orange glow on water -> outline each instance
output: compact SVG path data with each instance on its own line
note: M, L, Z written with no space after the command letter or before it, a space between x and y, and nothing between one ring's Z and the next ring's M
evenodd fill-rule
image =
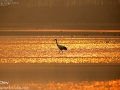
M14 87L15 89L15 87L24 88L22 87L27 88L24 90L120 90L120 80L112 80L108 81L90 81L92 82L88 81L74 82L64 82L58 83L54 82L42 83L31 83L17 84L11 84L10 87ZM0 88L2 88L1 86Z
M59 49L57 47L55 43L55 41L53 41L54 37L33 37L27 36L29 37L1 37L0 40L0 63L120 63L120 56L119 58L120 52L120 38L78 38L62 37L58 37L58 43L62 45L64 45L69 49L66 51L63 52L65 53L59 53Z
M63 53L59 53L59 50L56 45L54 41L52 40L56 38L56 37L11 37L1 37L0 40L0 63L61 63L87 63L120 63L120 56L119 58L120 52L120 38L74 38L62 37L57 37L58 41L59 44L64 45L69 49ZM120 88L120 80L118 79L119 80L101 81L82 81L64 82L54 82L55 81L44 83L39 83L39 79L37 83L33 81L32 83L32 81L28 83L11 83L8 85L12 88L18 87L23 89L26 90L119 90ZM4 86L0 85L0 89L4 87L7 88L7 86Z
M49 58L50 57L42 58L31 58L27 57L29 58L0 58L0 63L120 63L120 58L110 58L112 57L108 58L103 58L105 57L97 58L98 57L94 58L90 57L86 58L82 57L84 58L78 58L80 57L76 58L69 58L71 57L65 58L67 57L63 58L65 57L61 58L63 57Z

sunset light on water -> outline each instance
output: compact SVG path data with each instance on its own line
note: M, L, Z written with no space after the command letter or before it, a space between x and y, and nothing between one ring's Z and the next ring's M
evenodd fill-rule
M108 81L97 81L87 82L89 81L76 82L72 83L74 82L69 82L57 83L53 81L52 82L44 83L32 83L16 84L11 84L8 86L0 87L0 90L3 89L14 89L18 90L16 89L29 90L119 90L120 88L120 80L112 80Z
M59 50L54 40L56 38L52 37L16 37L12 36L14 37L1 37L0 40L0 63L120 63L120 56L119 58L120 52L120 39L118 38L82 38L62 37L57 37L58 41L58 43L67 47L68 49L67 51L63 51L63 55Z
M120 52L120 38L116 38L110 37L112 38L100 37L95 38L93 37L85 37L55 36L22 36L24 37L18 36L1 36L0 41L0 68L1 74L0 78L2 78L0 82L9 81L9 85L0 85L0 90L6 89L7 90L13 89L18 90L18 89L29 90L100 90L119 90L120 84L119 74ZM54 39L57 39L59 44L67 47L67 50L63 51L63 53L58 51L59 50ZM13 78L8 78L11 77Z
M0 90L120 90L120 8L120 0L0 0Z

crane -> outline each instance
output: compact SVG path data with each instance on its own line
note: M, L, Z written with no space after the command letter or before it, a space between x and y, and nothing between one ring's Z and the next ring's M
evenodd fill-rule
M63 54L63 51L62 50L67 50L67 47L63 46L64 45L59 45L57 41L57 39L53 39L56 41L57 46L60 50L59 53L61 50Z

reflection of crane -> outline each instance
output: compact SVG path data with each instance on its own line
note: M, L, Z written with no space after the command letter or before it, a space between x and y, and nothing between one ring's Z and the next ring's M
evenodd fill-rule
M62 52L63 53L62 49L63 50L67 50L68 49L64 46L58 44L57 39L55 39L56 43L58 47Z

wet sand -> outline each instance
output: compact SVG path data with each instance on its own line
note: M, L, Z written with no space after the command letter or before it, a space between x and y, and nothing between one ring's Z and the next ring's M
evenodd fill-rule
M20 63L22 64L0 64L0 80L12 82L11 83L19 82L22 83L27 83L34 82L43 83L51 81L58 82L68 82L85 81L96 81L109 80L113 80L120 79L120 64L24 64Z
M17 64L13 64L7 63L9 64L0 64L0 80L4 81L8 81L12 83L16 83L14 82L21 83L25 83L35 82L42 83L51 81L58 82L68 82L85 81L96 81L109 80L113 80L120 79L120 64L23 64L25 63ZM11 31L4 32L6 31L0 31L0 36L55 36L68 36L72 37L76 36L83 37L115 37L119 38L120 36L120 32L83 32L64 32L60 30L58 31L60 32L39 32L19 31L15 31L11 30Z

